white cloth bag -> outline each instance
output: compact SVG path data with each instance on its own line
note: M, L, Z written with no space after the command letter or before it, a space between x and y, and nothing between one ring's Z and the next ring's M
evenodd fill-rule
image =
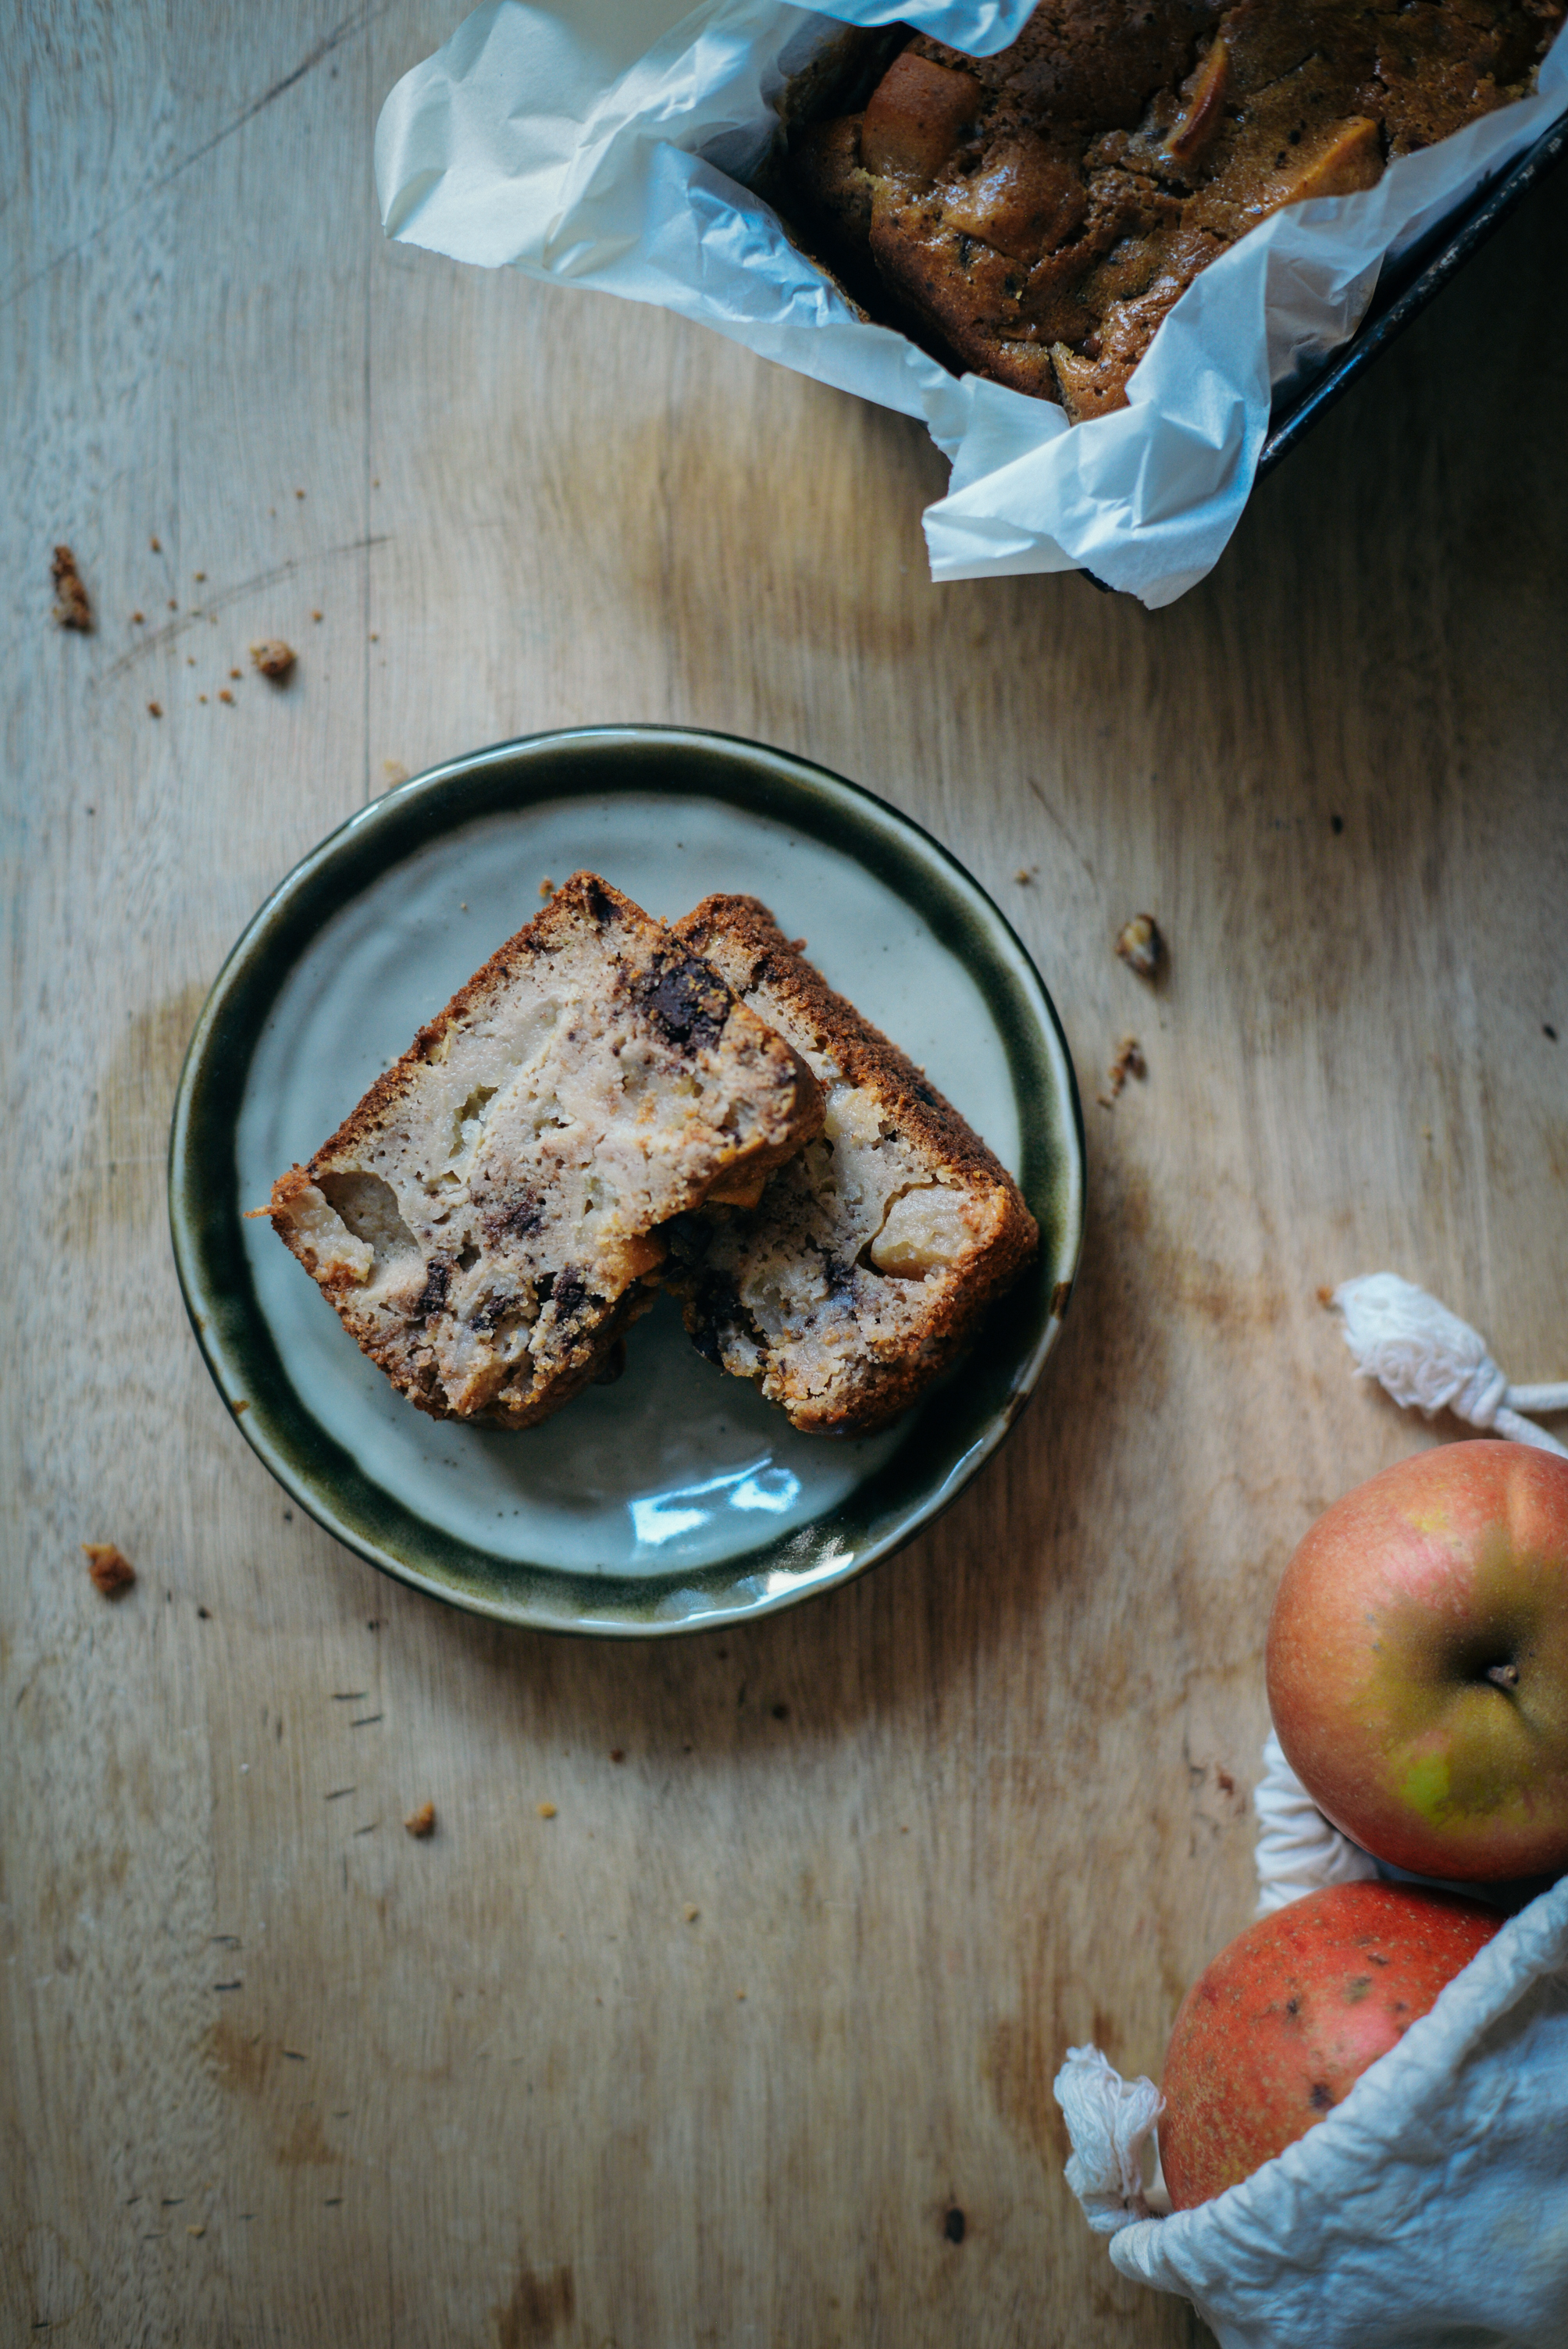
M1150 2218L1140 2183L1140 2151L1160 2104L1150 2082L1122 2083L1095 2049L1072 2050L1057 2085L1076 2148L1068 2175L1121 2273L1190 2299L1228 2349L1562 2349L1568 2344L1568 1877L1510 1920L1388 2054L1377 2061L1322 2123L1243 2183L1192 2210ZM1271 1736L1259 1796L1261 1911L1321 1886L1376 1872L1373 1864L1316 1814Z
M676 310L801 372L922 419L954 467L949 491L923 517L935 580L1083 568L1154 607L1170 603L1212 569L1245 506L1268 421L1272 388L1345 340L1361 319L1386 255L1411 243L1538 137L1568 104L1568 36L1541 67L1539 92L1390 167L1376 189L1276 213L1203 271L1176 305L1130 381L1129 409L1069 428L1059 407L969 374L955 379L901 334L866 323L791 243L774 212L742 184L771 142L779 90L846 23L904 21L975 55L1006 47L1029 14L1030 0L840 0L825 16L779 0L706 0L670 31L658 0L490 0L388 96L377 129L375 168L387 234L461 260L602 290Z

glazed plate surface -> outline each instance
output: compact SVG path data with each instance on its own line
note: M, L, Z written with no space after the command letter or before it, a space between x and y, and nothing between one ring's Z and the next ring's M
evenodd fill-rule
M475 754L402 785L339 828L281 886L237 944L204 1009L182 1074L171 1144L170 1211L180 1278L209 1367L249 1441L285 1488L335 1537L399 1578L470 1609L536 1628L634 1636L705 1628L778 1608L851 1576L899 1545L951 1500L1000 1441L1037 1381L1070 1292L1082 1228L1083 1138L1070 1062L1044 985L1000 912L937 843L879 800L804 761L725 737L632 726L540 737ZM490 953L540 908L542 885L586 866L671 920L718 889L761 895L835 985L913 1055L1018 1177L1043 1232L1040 1263L991 1316L978 1351L892 1430L857 1443L799 1435L755 1390L698 1357L668 1299L629 1333L626 1374L521 1434L433 1420L414 1410L362 1354L265 1220L244 1220L284 1168L308 1160L372 1081Z

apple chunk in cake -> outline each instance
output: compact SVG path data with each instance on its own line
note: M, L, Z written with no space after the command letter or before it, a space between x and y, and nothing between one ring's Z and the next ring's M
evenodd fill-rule
M717 1190L746 1195L821 1123L821 1093L807 1064L666 926L593 874L581 872L453 998L310 1161L278 1179L268 1208L275 1229L324 1291L357 1342L422 1411L521 1427L543 1419L597 1374L623 1329L653 1303L667 1243L661 1227Z
M985 1306L1015 1280L1037 1248L1038 1230L1011 1176L914 1065L827 984L785 937L767 908L753 897L713 896L677 926L677 936L802 1055L823 1088L827 1106L821 1133L769 1177L756 1207L712 1209L683 1218L675 1234L668 1281L682 1295L687 1330L701 1350L729 1371L755 1380L802 1431L867 1433L901 1414L971 1340Z

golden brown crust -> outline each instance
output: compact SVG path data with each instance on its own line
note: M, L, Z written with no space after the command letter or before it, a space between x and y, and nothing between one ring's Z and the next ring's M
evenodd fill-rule
M359 1345L421 1411L523 1428L546 1417L601 1373L625 1329L652 1305L667 1244L659 1226L700 1204L712 1185L761 1179L822 1124L822 1093L806 1061L741 1002L703 959L596 874L578 873L480 969L380 1077L311 1161L278 1177L268 1207L274 1229L325 1293Z
M676 935L713 961L738 995L767 988L852 1084L866 1085L898 1102L908 1129L933 1155L958 1174L980 1174L1004 1186L1028 1214L1015 1183L995 1154L906 1054L833 988L783 932L769 907L754 895L715 894L676 925Z
M547 955L564 941L584 916L598 927L608 918L646 925L651 931L665 928L607 882L586 871L571 875L529 925L504 942L415 1038L397 1061L378 1077L339 1128L313 1156L310 1179L330 1163L352 1153L410 1082L418 1070L439 1053L453 1030L489 999L521 978L534 959ZM820 1092L809 1068L784 1039L771 1040L790 1062L796 1091L775 1133L737 1150L727 1172L732 1178L742 1170L764 1174L780 1163L821 1124Z
M974 1339L985 1307L1015 1281L1037 1250L1038 1230L1011 1175L913 1061L824 981L756 897L710 896L677 926L677 934L808 1056L829 1092L825 1133L773 1176L756 1208L682 1218L666 1281L682 1298L686 1328L701 1351L738 1374L755 1378L802 1431L865 1435L900 1417Z

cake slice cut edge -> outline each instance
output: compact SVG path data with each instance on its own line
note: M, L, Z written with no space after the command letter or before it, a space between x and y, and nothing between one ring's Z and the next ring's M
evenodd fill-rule
M676 935L807 1061L826 1096L822 1131L769 1176L754 1208L706 1207L676 1226L666 1283L680 1294L687 1333L710 1361L757 1383L801 1432L866 1435L899 1418L975 1339L985 1309L1016 1280L1038 1251L1038 1228L1012 1175L910 1059L830 986L756 897L712 895L676 926Z
M415 1405L431 1414L521 1428L544 1420L602 1371L625 1328L655 1302L671 1219L696 1209L717 1185L741 1197L821 1127L823 1097L809 1065L669 929L594 874L579 872L459 990L309 1161L278 1177L264 1212L361 1347Z

